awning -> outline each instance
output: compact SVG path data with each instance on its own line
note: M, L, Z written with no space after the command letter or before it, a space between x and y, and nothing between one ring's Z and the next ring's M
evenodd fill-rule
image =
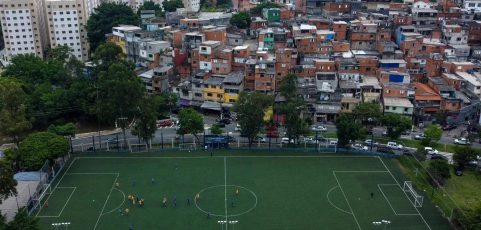
M221 110L221 104L217 102L206 101L201 105L201 109L203 109L219 111Z

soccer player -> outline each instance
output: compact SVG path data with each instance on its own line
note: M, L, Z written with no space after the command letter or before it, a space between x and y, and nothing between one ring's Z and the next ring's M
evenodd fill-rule
M210 210L207 214L207 219L211 219L211 215Z
M120 208L119 207L118 211L121 216L123 215L122 209Z
M240 189L236 188L235 195L238 196L239 194L239 190Z
M167 207L167 199L165 196L162 201L162 203L163 207Z
M155 179L153 178L151 178L151 185L154 185L155 183Z
M190 198L187 198L187 206L190 206Z
M125 215L128 215L129 213L129 209L127 207L124 211Z
M371 199L372 199L374 195L374 193L372 192L370 193Z
M115 184L116 188L119 188L120 185L119 182L115 182L117 183Z
M133 230L133 226L132 223L129 227L129 230Z
M195 200L199 201L200 199L200 195L201 194L197 193L195 199Z
M175 209L176 206L176 202L177 204L176 200L176 196L174 196L173 201L173 206Z

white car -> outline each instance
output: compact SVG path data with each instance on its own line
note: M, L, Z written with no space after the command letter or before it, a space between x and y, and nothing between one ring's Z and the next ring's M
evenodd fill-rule
M336 139L331 139L333 140L329 140L329 145L333 146L337 146L338 144L338 140Z
M241 128L240 124L237 124L235 128L235 131L239 131L240 133L241 129Z
M286 137L285 137L281 139L281 143L284 144L294 143L294 140L292 139L290 139Z
M371 146L371 143L373 146L377 146L378 144L378 142L374 141L373 143L373 140L369 139L365 140L364 142L367 146Z
M425 147L424 149L427 154L431 154L432 155L440 153L437 151L439 150L434 149L431 147Z
M314 131L327 131L327 127L326 127L322 125L318 125L316 126L312 126L311 130L312 129Z
M461 139L456 139L454 140L454 144L463 145L470 145L469 139L468 141L466 138L459 138Z
M425 134L423 133L415 135L414 139L415 138L417 140L422 140L426 138Z
M353 144L352 143L351 148L357 150L367 151L369 150L368 146L365 146L361 144Z
M303 142L309 144L314 144L318 142L313 138L311 137L304 137Z
M389 148L394 149L401 149L404 147L400 144L395 143L397 142L388 142L386 146Z

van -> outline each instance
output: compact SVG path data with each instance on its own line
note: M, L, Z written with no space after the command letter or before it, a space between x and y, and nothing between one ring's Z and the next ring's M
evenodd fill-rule
M403 147L402 145L398 144L395 142L388 142L386 146L392 149L402 149Z

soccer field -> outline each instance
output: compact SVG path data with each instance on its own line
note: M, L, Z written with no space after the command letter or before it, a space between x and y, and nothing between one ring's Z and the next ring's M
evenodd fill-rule
M56 184L52 186L52 194L46 198L49 207L43 204L38 214L42 229L58 229L51 223L70 222L68 229L89 230L129 229L130 224L136 229L230 229L235 230L272 229L384 229L385 225L375 226L373 221L390 220L386 229L449 229L449 225L426 198L423 207L415 208L410 196L402 190L404 180L397 166L397 160L375 156L331 155L286 155L270 156L273 152L251 155L223 152L217 152L213 158L203 152L193 153L159 154L124 154L99 156L87 155L77 155L69 164L64 174L59 176ZM142 198L146 201L142 208L128 200L129 194ZM162 206L163 197L168 198L167 207ZM129 208L129 214L118 212Z

